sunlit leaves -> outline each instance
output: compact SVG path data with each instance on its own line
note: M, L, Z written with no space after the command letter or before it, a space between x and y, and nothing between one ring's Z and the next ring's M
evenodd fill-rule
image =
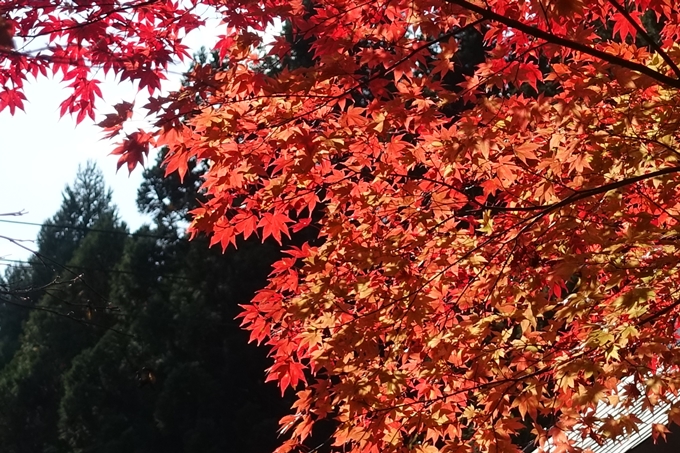
M77 4L75 17L56 10L47 18L16 11L21 38L34 28L54 41L47 59L5 50L0 107L21 109L26 74L60 73L72 86L60 113L91 117L100 94L93 68L98 65L152 94L145 107L156 116L156 129L126 134L113 153L131 171L153 146L167 146L166 170L184 175L192 158L207 164L203 189L208 200L192 213L191 234L208 233L212 245L226 249L251 236L280 243L288 253L274 265L268 285L244 309L241 320L255 341L269 347L273 363L267 378L298 392L292 415L282 420L283 452L317 447L304 446L318 419L334 419L335 432L328 443L340 452L516 452L532 438L542 447L550 437L558 452L570 449L567 431L575 427L596 440L629 434L640 421L629 415L600 421L592 413L600 404L631 403L643 394L651 407L680 386L676 320L680 313L679 186L677 43L680 36L680 16L667 2L596 0L524 1L370 2L327 0L316 2L233 2ZM218 61L195 64L180 92L156 95L170 59L186 54L180 36L201 24L195 10L213 6L227 27L216 46ZM122 133L131 116L132 103L120 103L99 123L109 138ZM286 35L263 47L265 29L280 19L286 22Z

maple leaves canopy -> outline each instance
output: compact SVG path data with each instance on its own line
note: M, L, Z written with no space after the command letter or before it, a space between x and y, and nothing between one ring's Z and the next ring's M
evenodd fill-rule
M664 401L680 384L674 321L679 313L678 109L680 16L672 0L489 0L481 3L462 0L316 0L59 2L27 0L0 4L15 43L3 38L0 107L12 111L23 106L25 77L59 72L72 90L60 113L93 118L101 68L136 82L152 95L146 108L158 118L154 129L126 134L115 151L131 170L151 147L168 146L167 170L185 173L189 159L210 161L204 187L210 200L195 212L191 232L206 232L224 248L254 234L281 242L296 231L311 231L317 239L288 251L274 267L269 283L244 310L243 322L257 342L267 342L274 360L267 377L298 391L293 414L282 420L283 452L301 447L319 419L334 419L335 432L324 447L361 452L417 451L519 451L518 434L530 431L540 446L551 436L560 449L571 427L600 440L628 433L639 420L631 416L598 420L592 411L599 402L630 404L641 395L649 407ZM202 24L201 11L222 16L226 30L215 48L225 65L194 65L182 90L164 97L157 92L171 58L187 55L181 37ZM133 104L122 103L100 123L110 137L121 136ZM458 64L466 36L483 38L483 52L474 68ZM293 43L306 42L312 55L308 65L285 64ZM281 19L292 32L262 47L264 31ZM22 43L39 35L50 42L41 52L27 52ZM277 63L271 71L261 69L265 56ZM680 408L671 407L670 417L677 420Z

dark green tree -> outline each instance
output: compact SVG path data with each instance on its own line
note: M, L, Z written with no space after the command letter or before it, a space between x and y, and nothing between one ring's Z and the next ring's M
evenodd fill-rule
M4 295L0 300L0 366L5 365L11 358L17 347L22 324L28 316L28 309L35 306L44 295L47 287L56 290L58 286L69 283L80 275L81 269L69 269L64 266L71 260L90 230L99 222L106 225L112 222L118 223L116 212L111 200L111 191L105 185L103 175L94 162L88 162L79 168L74 181L63 190L61 208L50 218L45 221L38 234L36 254L30 258L30 266L15 266L8 268L5 277Z
M9 410L0 412L0 445L4 451L50 451L58 448L57 415L63 388L62 381L63 373L69 369L71 360L84 349L96 343L102 332L117 321L107 298L110 280L108 273L120 259L126 236L125 226L119 221L100 172L92 163L79 170L75 183L65 190L63 203L59 212L46 223L39 236L39 248L29 270L23 276L13 272L12 277L34 285L26 288L28 296L23 298L11 294L2 308L9 313L19 305L28 308L23 317L10 317L0 320L0 334L5 345L12 345L3 348L4 367L0 371L0 404Z
M247 344L248 338L234 319L240 310L238 305L246 303L263 284L273 262L278 255L278 247L253 240L241 243L238 250L225 255L218 249L209 249L205 240L198 237L193 243L176 233L188 210L198 205L201 169L193 168L184 181L162 178L163 170L159 159L157 165L147 170L139 195L139 207L154 218L154 226L140 229L126 243L123 255L111 278L110 303L120 308L121 316L113 331L108 333L92 348L85 350L72 360L70 368L65 372L63 397L60 403L58 427L65 448L70 452L104 451L175 452L267 452L275 446L278 419L288 410L291 402L281 399L275 386L264 383L264 371L270 363L262 350Z
M111 198L112 192L105 184L103 175L94 162L90 161L83 166L79 168L74 182L66 187L62 195L62 203L58 212L45 222L38 235L37 242L38 248L36 256L32 258L34 273L33 286L41 286L50 282L54 277L62 272L60 265L69 261L91 228L105 216L117 217Z

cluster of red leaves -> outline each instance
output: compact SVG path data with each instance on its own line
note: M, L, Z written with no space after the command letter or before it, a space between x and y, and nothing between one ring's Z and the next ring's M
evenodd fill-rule
M585 435L600 440L628 433L639 420L627 415L600 421L593 412L598 403L631 404L642 395L649 407L664 401L680 387L679 356L673 320L680 316L679 154L680 16L672 0L523 0L392 0L388 2L353 0L234 0L201 2L221 14L229 29L216 48L227 69L196 64L181 92L151 99L147 108L159 118L155 131L132 133L115 152L133 169L151 146L168 146L167 170L186 173L189 158L210 161L204 185L210 200L195 212L191 231L207 233L224 248L254 234L279 241L304 228L314 228L319 238L315 246L292 247L274 267L268 286L244 309L242 320L255 341L268 343L274 363L268 375L285 389L300 387L292 416L282 419L282 430L291 436L278 452L300 449L317 420L332 418L336 424L330 448L360 452L517 452L516 434L530 429L540 446L552 437L558 451L569 449L564 431L576 426ZM171 56L185 53L177 36L201 22L192 12L198 2L44 2L23 8L3 7L17 25L16 36L47 35L51 43L46 54L30 56L6 50L0 74L2 108L21 108L21 85L27 74L62 71L74 91L61 112L90 116L97 91L92 65L115 71L154 92ZM287 21L295 36L309 40L313 59L310 67L262 72L261 33L278 18ZM452 70L462 36L474 29L483 35L486 57L453 88L443 83ZM111 136L120 130L130 108L121 106L101 124ZM264 52L281 59L290 54L290 41L280 36ZM449 105L465 106L454 118L444 113ZM646 20L657 24L657 37L643 25ZM679 419L680 408L672 407L669 416ZM618 385L625 376L634 380L624 388Z
M112 72L118 75L121 81L129 79L152 94L158 90L165 71L173 58L187 58L187 47L180 42L182 36L202 25L203 21L193 11L199 2L176 2L169 0L136 0L88 1L26 0L0 2L0 111L8 108L12 114L17 109L23 109L23 87L29 75L33 77L62 74L62 80L68 82L69 95L61 105L61 114L73 114L79 124L85 117L95 118L95 100L102 95L98 85L103 74Z

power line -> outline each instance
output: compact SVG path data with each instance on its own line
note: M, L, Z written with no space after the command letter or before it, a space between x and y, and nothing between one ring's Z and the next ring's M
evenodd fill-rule
M70 270L73 269L88 271L107 273L127 274L132 275L138 275L138 272L128 271L117 269L111 269L93 268L75 265L63 265L63 267ZM44 263L38 262L31 262L23 260L17 260L4 258L0 258L0 265L27 268L32 268L38 265L42 265L46 267L52 267ZM196 280L192 278L174 274L158 274L158 277L171 279L195 281Z
M108 230L75 225L64 225L13 220L0 218L0 222L5 223L59 229L63 230L67 229L106 234L119 235L123 235L127 237L138 237L165 240L180 240L185 241L189 244L196 241L188 241L184 238L179 236L163 236L146 233L131 233L119 230ZM136 272L117 269L100 269L74 265L67 265L59 264L57 266L74 273L74 270L98 272L113 274L123 274L136 275ZM22 260L17 260L5 258L0 258L0 266L10 266L18 268L31 268L38 265L42 265L46 267L54 267L39 261L34 262ZM173 280L178 280L197 281L189 277L173 274L158 274L157 277Z
M72 225L61 225L45 223L37 223L24 221L20 221L4 219L0 219L0 222L5 223L16 224L49 228L62 229L68 229L109 234L113 234L124 235L130 237L144 237L148 238L172 240L175 239L183 239L180 237L161 236L148 233L131 233L123 231L113 230L107 230L82 226Z
M123 235L129 237L139 237L166 240L179 240L184 241L188 244L199 242L205 238L197 238L189 242L185 237L175 236L163 236L146 233L130 233L118 230L109 230L73 225L64 225L13 220L0 218L0 222L5 223L59 229L69 229L106 234ZM100 269L74 265L65 265L59 264L55 267L60 267L75 274L74 270L100 272L114 274L122 274L137 275L137 272L114 269ZM47 263L41 262L34 262L22 260L16 260L5 258L0 258L0 266L11 266L19 268L30 268L39 265L50 267ZM157 277L175 280L198 281L196 279L180 275L172 274L158 274Z

